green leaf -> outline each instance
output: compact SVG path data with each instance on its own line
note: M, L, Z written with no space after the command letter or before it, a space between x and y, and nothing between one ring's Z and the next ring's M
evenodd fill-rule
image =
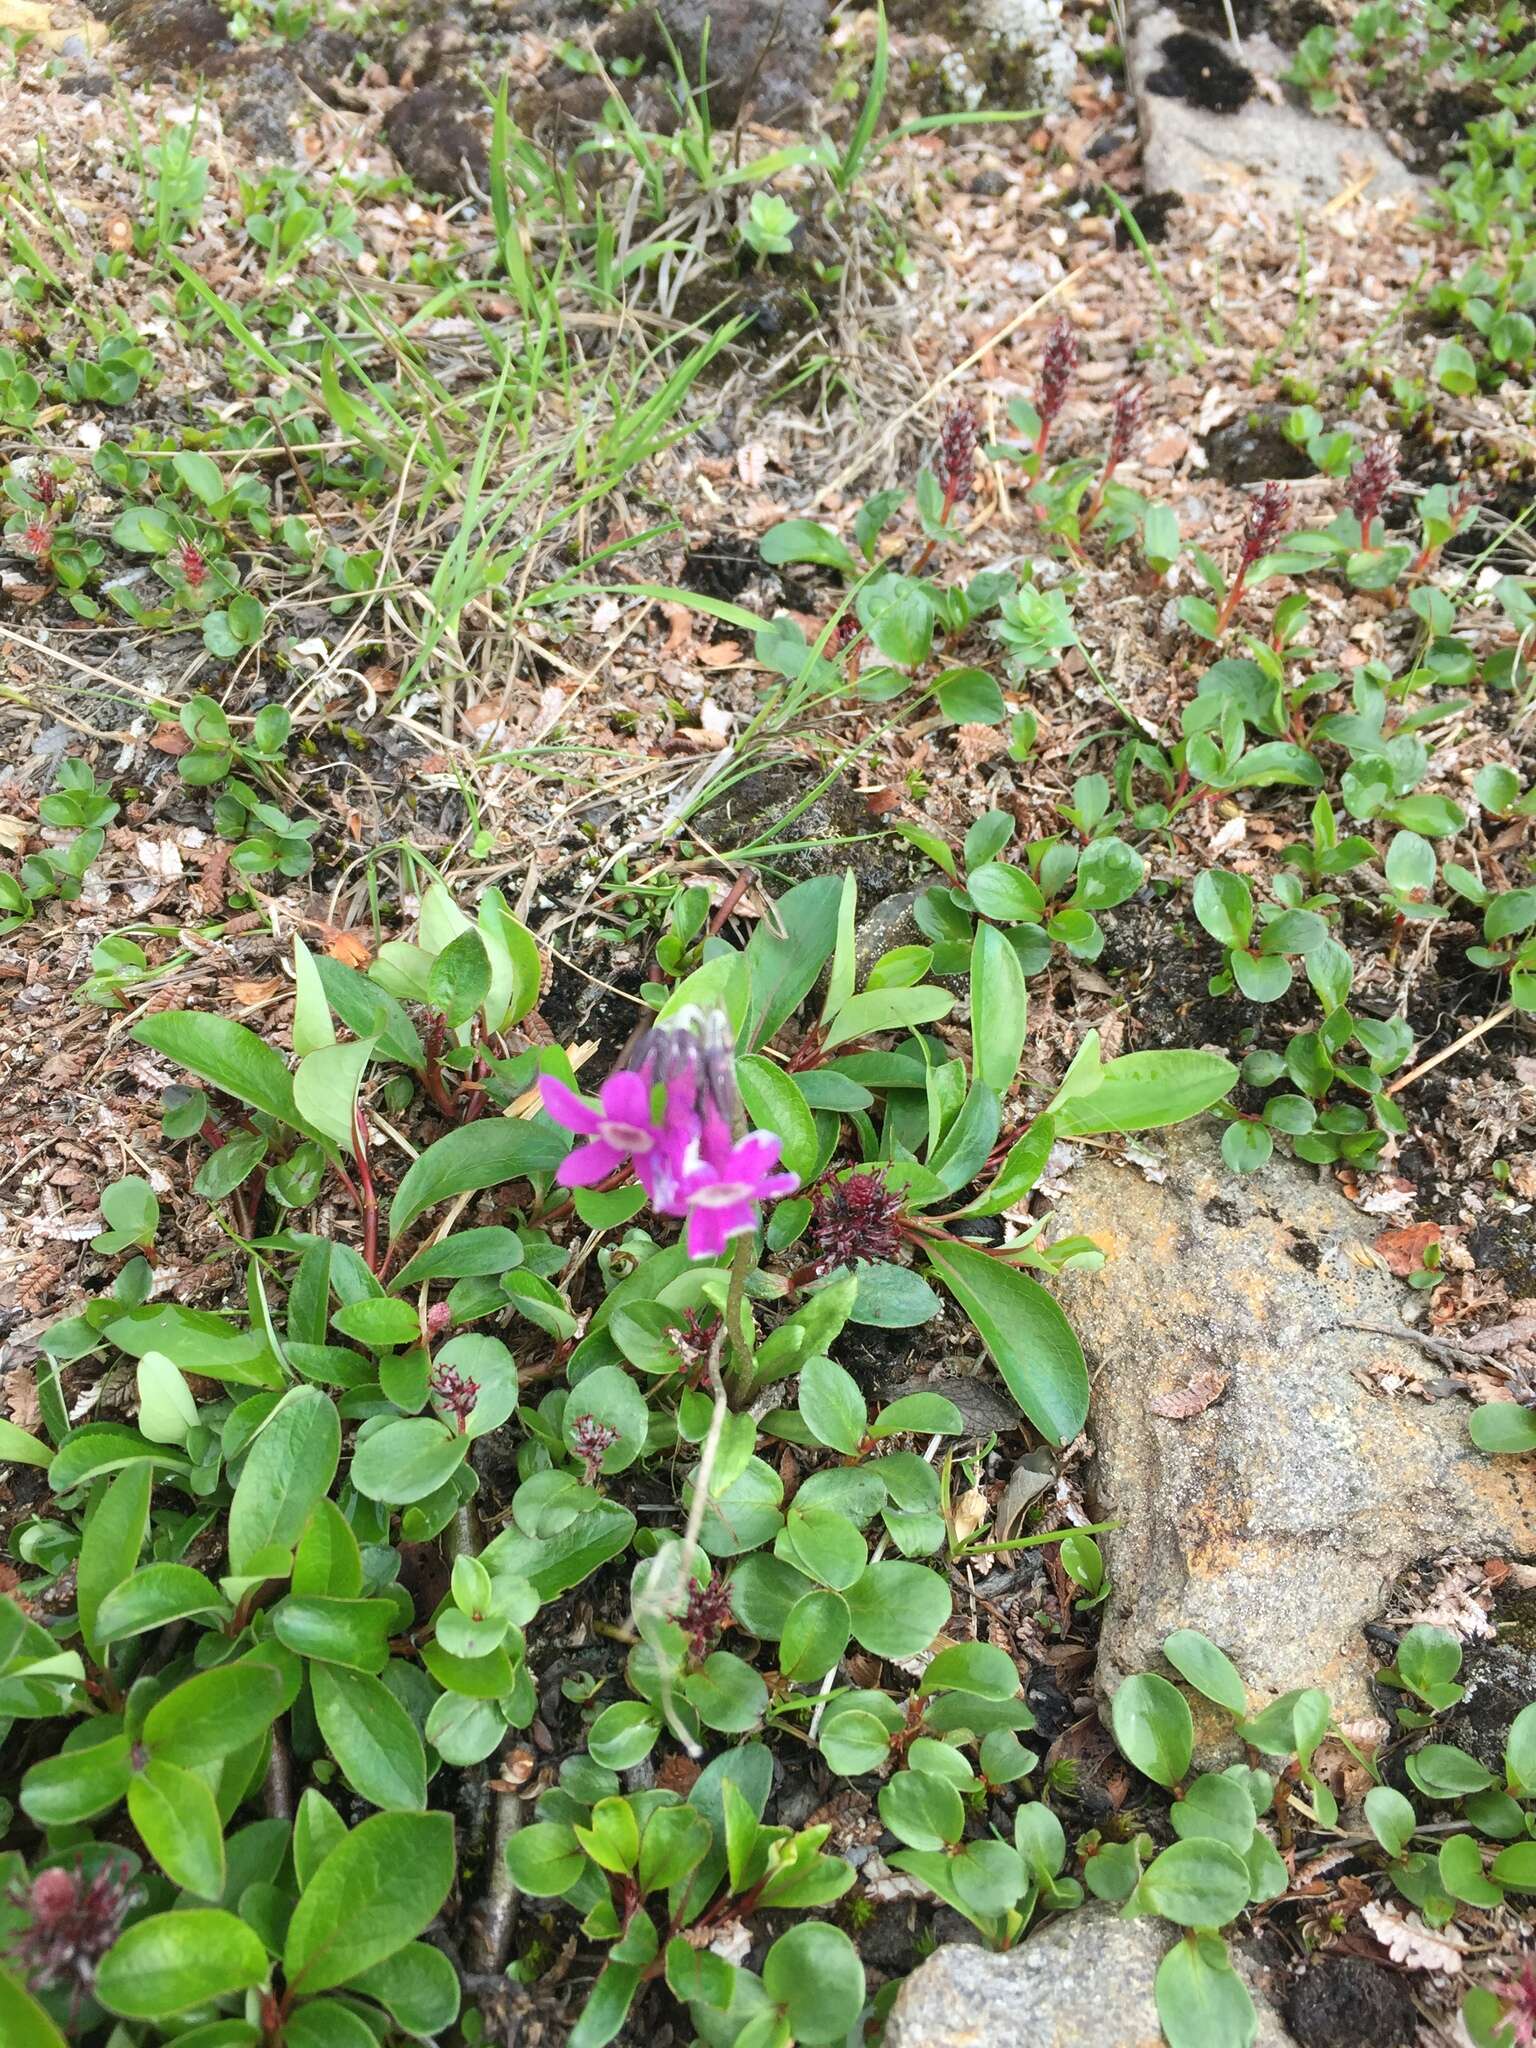
M1399 1857L1405 1852L1417 1827L1417 1817L1410 1801L1401 1793L1391 1787L1376 1785L1366 1792L1364 1803L1365 1817L1373 1833L1390 1856Z
M1006 1093L1017 1074L1027 1027L1028 999L1024 973L1015 949L995 926L983 923L976 931L971 953L970 986L974 1077L1000 1097Z
M0 1465L18 1464L45 1468L53 1461L54 1447L32 1433L7 1420L0 1419Z
M1041 922L1045 912L1045 900L1038 884L1020 868L989 860L967 872L966 891L975 907L983 916L1006 922Z
M520 1829L509 1841L506 1851L507 1866L518 1889L535 1898L562 1896L578 1880L586 1866L585 1855L569 1825L537 1821Z
M280 1391L286 1379L262 1331L239 1327L228 1317L170 1302L142 1305L117 1316L105 1326L105 1336L128 1355L139 1360L158 1352L181 1370L239 1385Z
M284 2048L377 2048L377 2035L360 2014L338 2000L326 1998L297 2004L284 2022L282 2036Z
M165 1012L139 1020L132 1030L133 1038L188 1069L213 1086L291 1127L299 1126L289 1068L278 1053L247 1027L223 1015L188 1012Z
M1514 1844L1500 1851L1493 1860L1490 1873L1497 1884L1521 1891L1536 1892L1536 1842L1528 1841ZM1481 1903L1492 1903L1484 1899Z
M1020 1691L1020 1675L1012 1657L1002 1649L990 1644L975 1642L955 1645L938 1653L926 1667L918 1688L921 1697L947 1688L993 1700L1009 1700L1017 1697Z
M566 2048L604 2048L620 2031L632 2005L640 1980L640 1967L610 1960L605 1965L566 2043Z
M226 1878L225 1847L217 1804L205 1778L162 1759L153 1757L130 1780L127 1798L129 1814L148 1852L175 1884L198 1897L215 1901L223 1895Z
M1506 1768L1510 1790L1521 1797L1536 1794L1536 1702L1522 1708L1512 1724L1506 1743Z
M188 1677L152 1705L143 1724L142 1739L151 1752L188 1767L214 1762L260 1740L291 1701L290 1684L276 1665L253 1656Z
M912 1328L930 1321L942 1311L942 1300L914 1269L883 1261L859 1262L853 1269L858 1288L849 1315L850 1322L874 1328ZM898 1426L916 1428L928 1425L913 1423Z
M1248 1707L1246 1689L1239 1673L1229 1658L1202 1633L1181 1628L1164 1639L1163 1653L1179 1675L1206 1697L1239 1718L1246 1715Z
M776 566L800 562L807 562L836 569L849 576L858 575L858 564L844 543L824 525L808 519L795 518L778 522L762 536L759 546L764 561Z
M951 1242L927 1247L932 1270L970 1318L1020 1409L1038 1430L1056 1444L1067 1444L1080 1432L1088 1412L1089 1384L1080 1346L1059 1306L1037 1281L983 1252Z
M177 475L195 497L208 507L216 504L225 494L225 487L217 465L206 454L190 451L179 451L172 456L172 465Z
M362 1078L376 1047L372 1038L319 1047L302 1058L293 1081L295 1105L304 1122L345 1153L354 1151L357 1100Z
M648 1701L619 1699L598 1715L588 1730L588 1752L594 1761L613 1771L629 1770L642 1761L656 1744L660 1731L660 1713Z
M743 1055L735 1063L742 1102L754 1127L777 1134L781 1140L781 1162L785 1170L797 1175L803 1184L814 1177L820 1151L820 1143L814 1118L794 1078L772 1062L758 1055Z
M965 1808L958 1790L950 1781L925 1770L910 1768L896 1772L881 1789L877 1799L880 1817L885 1826L906 1845L919 1850L940 1851L960 1841L965 1828Z
M1193 1721L1187 1702L1174 1686L1156 1674L1144 1673L1128 1677L1117 1689L1111 1701L1111 1720L1116 1743L1130 1762L1153 1782L1171 1788L1188 1773L1193 1752Z
M519 1118L489 1117L451 1132L424 1151L407 1170L392 1201L389 1216L389 1237L397 1238L428 1209L459 1194L478 1191L557 1167L570 1147L567 1135L542 1115L530 1122Z
M104 1647L194 1615L227 1613L228 1605L211 1582L201 1573L188 1566L171 1563L150 1564L119 1583L101 1599L95 1618L96 1641Z
M1248 2048L1257 2039L1257 2018L1249 1991L1232 1966L1223 1943L1211 1937L1197 1941L1179 1940L1161 1961L1154 1982L1155 2001L1167 2048Z
M435 2036L448 2030L459 2016L460 1992L457 1973L448 1957L427 1942L412 1942L389 1958L354 1977L347 1988L381 2002L405 2031L418 2036Z
M817 1588L808 1591L793 1605L784 1621L779 1647L779 1666L785 1677L799 1682L810 1683L819 1680L838 1665L847 1646L851 1631L848 1601L842 1593Z
M397 1611L392 1601L380 1599L337 1598L323 1595L291 1595L273 1608L273 1628L278 1640L297 1655L369 1674L378 1674L388 1661L388 1639Z
M1491 1454L1515 1455L1536 1450L1536 1409L1528 1408L1512 1400L1497 1400L1488 1402L1474 1410L1468 1422L1469 1436L1478 1448Z
M327 1495L339 1465L341 1423L333 1400L318 1387L299 1386L284 1395L246 1454L229 1513L228 1540L231 1572L243 1575L251 1558L271 1547L290 1550L297 1544L317 1503Z
M98 1743L69 1748L32 1766L25 1774L18 1793L21 1808L39 1827L52 1828L88 1821L113 1808L125 1795L131 1775L128 1738L118 1735Z
M1247 1787L1226 1776L1208 1772L1196 1778L1169 1814L1175 1834L1181 1839L1212 1839L1225 1841L1245 1857L1254 1834L1255 1812Z
M207 1908L154 1914L129 1926L101 1962L94 1986L95 1995L108 2010L127 2019L162 2020L266 1983L270 1970L266 1951L256 1933L232 1913Z
M763 918L755 925L746 953L749 982L749 1021L738 1042L757 1046L772 1038L809 993L835 944L843 885L842 877L826 874L796 885L776 901L774 918Z
M886 1561L870 1564L846 1593L855 1638L865 1649L881 1657L910 1657L927 1648L948 1622L953 1607L949 1587L938 1574L919 1564Z
M450 1891L455 1873L453 1821L446 1813L380 1813L361 1822L323 1860L300 1899L287 1930L283 1965L289 1985L308 1995L346 1983L401 1950L431 1923Z
M422 1500L446 1483L466 1460L472 1439L453 1433L433 1417L417 1417L388 1422L359 1442L348 1472L353 1486L367 1498L399 1506Z
M1222 945L1229 948L1247 948L1252 930L1254 911L1252 891L1246 878L1224 870L1207 870L1198 877L1193 894L1193 906L1197 918L1206 931Z
M817 1356L807 1361L801 1372L798 1400L799 1411L819 1443L850 1456L857 1451L865 1433L866 1413L864 1397L852 1375L829 1358Z
M1238 1069L1222 1056L1196 1051L1170 1050L1122 1055L1101 1065L1085 1061L1080 1070L1076 1061L1050 1109L1057 1138L1112 1132L1126 1133L1177 1124L1201 1113L1226 1096L1238 1080ZM1091 1041L1097 1054L1097 1034L1088 1034Z
M804 1921L775 1940L764 1960L762 1979L767 1994L784 2013L795 2041L816 2048L818 2044L843 2042L859 2018L864 2005L866 1984L864 1968L847 1933L825 1922Z
M332 1664L315 1664L310 1673L314 1710L322 1737L353 1791L376 1807L393 1811L420 1811L426 1806L427 1768L424 1746L412 1719L387 1686L376 1677Z
M1139 1910L1152 1911L1183 1927L1220 1928L1240 1914L1249 1901L1250 1878L1246 1860L1227 1844L1218 1840L1197 1838L1175 1842L1155 1859L1142 1876L1132 1900Z
M995 680L983 670L967 667L948 670L937 678L933 686L934 694L943 717L952 724L995 725L1006 716L1006 705L1001 691Z
M95 1500L86 1520L77 1567L77 1601L82 1633L88 1645L100 1647L95 1625L101 1601L134 1572L148 1526L153 1470L149 1463L141 1461L124 1469Z
M1428 1797L1441 1800L1455 1799L1488 1789L1494 1782L1491 1774L1472 1756L1454 1745L1428 1744L1405 1759L1407 1774L1417 1788Z
M47 2013L4 1966L0 1964L0 2034L9 2048L66 2048L65 2039Z
M921 985L914 987L871 990L850 997L833 1020L823 1048L826 1052L852 1039L932 1022L946 1016L953 1007L954 997L936 987Z

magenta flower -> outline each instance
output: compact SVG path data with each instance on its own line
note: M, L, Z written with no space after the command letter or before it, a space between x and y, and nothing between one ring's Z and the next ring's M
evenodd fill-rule
M557 1124L589 1140L575 1148L560 1165L555 1178L564 1187L594 1186L632 1158L643 1185L652 1193L647 1174L669 1134L652 1121L651 1086L644 1075L623 1069L611 1075L602 1085L596 1107L552 1076L540 1075L540 1090L544 1108Z
M732 1237L756 1228L758 1201L791 1192L799 1185L796 1175L775 1171L781 1140L768 1132L734 1137L744 1124L729 1028L722 1015L688 1011L655 1026L632 1053L633 1064L608 1077L595 1105L549 1075L539 1078L543 1104L551 1119L585 1139L558 1168L557 1180L566 1187L591 1187L629 1161L656 1214L686 1221L686 1244L691 1257L717 1256Z
M781 1143L776 1134L755 1132L713 1158L704 1160L685 1176L680 1190L687 1214L686 1242L690 1258L718 1256L732 1237L756 1229L756 1203L792 1192L799 1184L794 1173L773 1173Z

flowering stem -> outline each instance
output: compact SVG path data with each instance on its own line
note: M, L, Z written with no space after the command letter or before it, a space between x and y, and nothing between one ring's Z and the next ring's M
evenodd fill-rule
M746 1403L753 1391L754 1358L744 1327L745 1285L751 1267L754 1245L751 1233L743 1233L736 1239L729 1278L724 1323L731 1351L732 1389L739 1401Z

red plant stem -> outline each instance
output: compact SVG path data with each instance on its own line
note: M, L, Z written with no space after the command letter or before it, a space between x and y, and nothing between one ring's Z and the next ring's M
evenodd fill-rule
M1117 460L1109 458L1099 478L1082 523L1084 529L1090 526L1101 508L1106 490L1118 465Z
M366 1124L360 1109L355 1107L353 1115L356 1158L362 1194L361 1204L364 1228L364 1259L370 1271L376 1274L379 1269L378 1242L378 1207L369 1154Z
M1249 565L1246 560L1240 563L1233 582L1229 589L1217 619L1216 632L1218 637L1224 632L1230 621L1243 592Z
M958 485L951 483L946 485L939 524L946 527L958 495ZM910 573L914 576L920 575L934 554L937 544L936 539L929 538Z

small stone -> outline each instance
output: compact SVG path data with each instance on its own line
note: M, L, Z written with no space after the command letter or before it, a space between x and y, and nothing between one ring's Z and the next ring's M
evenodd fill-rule
M1369 1676L1378 1663L1361 1630L1385 1609L1393 1582L1411 1562L1456 1551L1482 1558L1536 1554L1536 1461L1482 1456L1468 1440L1464 1402L1414 1396L1435 1371L1412 1343L1350 1326L1402 1327L1422 1303L1368 1251L1380 1223L1354 1209L1329 1177L1280 1156L1252 1177L1227 1172L1213 1127L1187 1126L1145 1140L1167 1163L1162 1184L1103 1154L1080 1157L1070 1170L1056 1213L1059 1234L1088 1234L1109 1254L1099 1274L1063 1274L1057 1292L1088 1353L1094 1388L1090 1490L1097 1515L1122 1525L1103 1540L1114 1590L1104 1613L1097 1681L1106 1695L1131 1672L1164 1669L1160 1645L1175 1628L1201 1630L1228 1654L1258 1700L1307 1685L1327 1690L1341 1721L1374 1713ZM1185 1421L1157 1417L1148 1401L1209 1370L1229 1375L1221 1401ZM1402 1390L1383 1394L1365 1369L1387 1366Z
M1165 2048L1153 1993L1157 1965L1179 1935L1168 1923L1152 1918L1122 1919L1116 1907L1095 1903L1047 1922L1013 1951L998 1955L959 1941L939 1948L905 1981L887 2020L882 2048ZM1258 2020L1255 2048L1286 2048L1292 2038L1249 1978Z

